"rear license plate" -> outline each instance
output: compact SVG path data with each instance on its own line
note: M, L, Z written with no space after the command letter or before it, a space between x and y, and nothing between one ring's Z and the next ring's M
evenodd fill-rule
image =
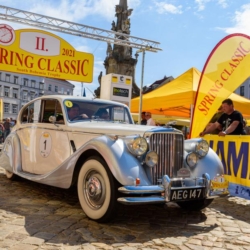
M200 199L204 198L204 189L202 188L193 188L191 189L181 189L171 190L171 195L170 200L173 201L190 200Z

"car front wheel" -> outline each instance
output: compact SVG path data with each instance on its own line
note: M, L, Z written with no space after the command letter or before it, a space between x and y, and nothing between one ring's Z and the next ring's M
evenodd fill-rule
M102 158L98 157L90 157L83 165L79 173L77 185L78 195L79 201L83 210L88 217L93 220L100 222L108 222L113 218L116 213L117 209L117 189L118 187L117 182L114 178L106 163Z

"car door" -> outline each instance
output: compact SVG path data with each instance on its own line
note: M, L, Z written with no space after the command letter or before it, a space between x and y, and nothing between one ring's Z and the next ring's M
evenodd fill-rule
M48 98L40 100L31 104L23 111L22 120L24 120L22 123L21 129L18 133L21 141L22 161L22 167L23 171L35 174L45 174L50 172L61 165L71 154L70 146L66 129L66 125L62 122L53 124L49 122L49 116L62 116L62 110L60 102L55 99ZM33 116L33 120L30 119L32 110L32 108L34 109Z

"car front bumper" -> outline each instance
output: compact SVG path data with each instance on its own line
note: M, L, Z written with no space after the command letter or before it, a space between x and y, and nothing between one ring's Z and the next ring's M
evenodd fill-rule
M162 179L162 184L160 185L142 186L138 185L130 186L123 186L118 189L120 193L126 194L125 197L118 198L118 202L127 205L150 204L164 203L171 202L178 202L194 200L209 199L213 199L218 197L222 197L228 194L228 182L218 183L211 179L208 174L204 174L202 177L192 178L174 178L170 179L168 175L164 175ZM128 198L127 195L132 195Z

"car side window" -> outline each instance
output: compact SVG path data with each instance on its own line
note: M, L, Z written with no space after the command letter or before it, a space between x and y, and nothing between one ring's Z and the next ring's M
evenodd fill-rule
M37 123L39 119L40 111L40 105L41 101L39 100L32 103L23 110L21 117L21 123L32 123L36 122Z
M49 121L49 117L51 116L55 116L56 118L57 123L64 123L64 121L61 104L60 104L58 100L52 99L47 99L49 100L44 100L42 106L42 111L43 109L42 116L42 122L45 123L50 123Z
M21 123L27 123L28 121L28 106L27 108L23 110L21 117Z

